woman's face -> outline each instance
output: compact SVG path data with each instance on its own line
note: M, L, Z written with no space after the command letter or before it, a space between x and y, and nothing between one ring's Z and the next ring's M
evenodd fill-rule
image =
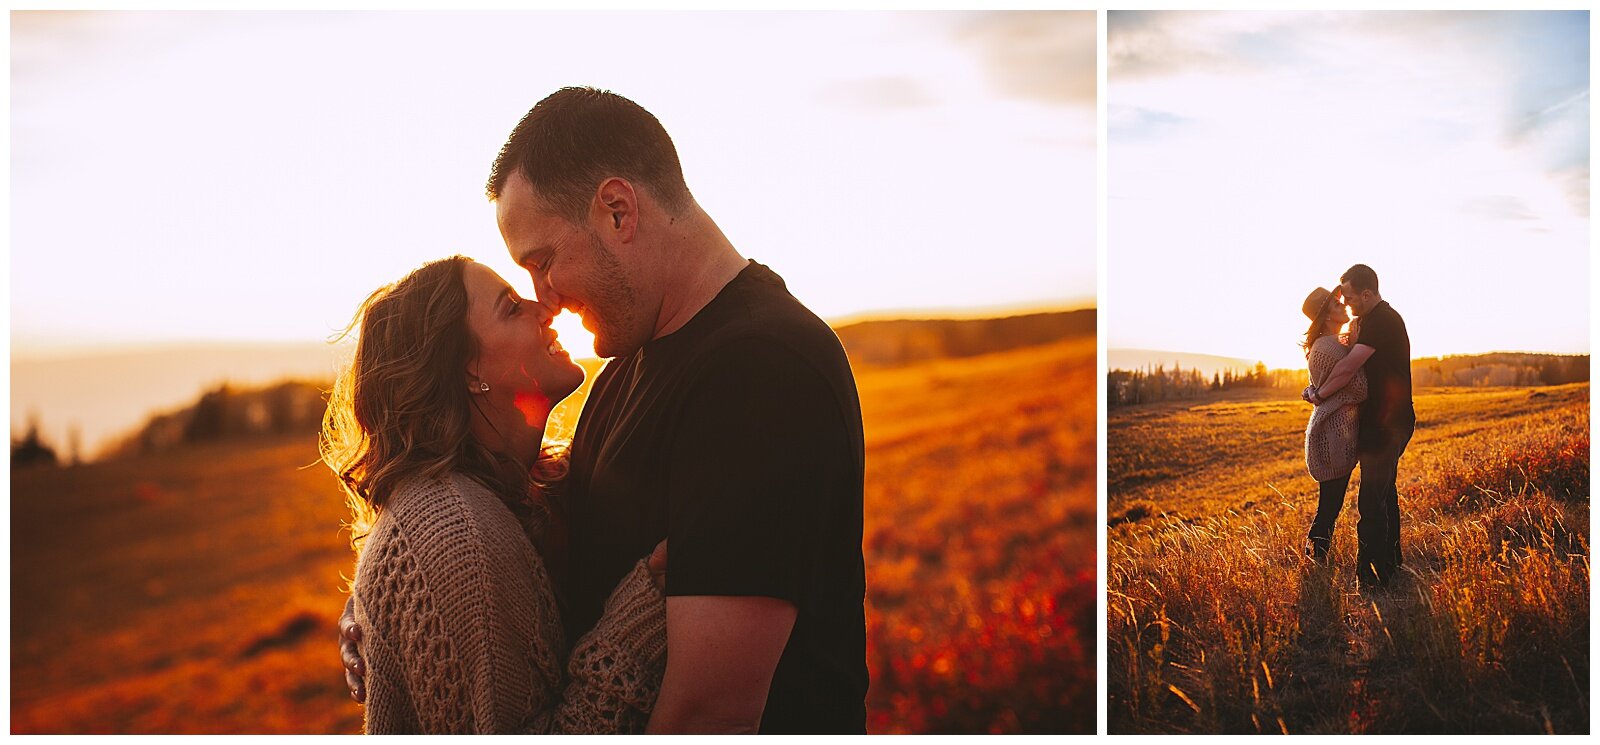
M1330 326L1334 325L1341 326L1350 321L1350 315L1341 295L1335 295L1329 307L1327 322Z
M577 389L584 379L584 372L561 347L550 324L551 316L538 303L525 301L494 271L477 262L468 262L463 270L468 299L468 325L478 341L479 355L467 365L467 383L475 389L479 382L489 384L487 395L495 402L507 402L522 410L532 424L535 417L547 416L550 408Z

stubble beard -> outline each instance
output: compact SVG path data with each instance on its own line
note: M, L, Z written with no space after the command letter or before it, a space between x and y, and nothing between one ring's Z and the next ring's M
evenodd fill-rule
M584 310L593 316L596 354L603 359L631 355L650 340L650 329L640 322L641 314L638 308L638 294L629 280L619 259L603 245L598 236L591 231L589 237L596 262L596 270L589 285L594 289L594 300Z

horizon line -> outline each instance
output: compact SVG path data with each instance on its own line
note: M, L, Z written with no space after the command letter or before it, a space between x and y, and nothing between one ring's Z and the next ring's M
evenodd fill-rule
M1492 350L1479 352L1456 352L1433 355L1413 356L1408 360L1413 363L1425 360L1440 360L1464 357L1477 357L1495 355L1530 355L1560 357L1590 357L1592 352L1562 352L1531 350ZM1108 355L1113 352L1139 352L1154 355L1173 355L1210 357L1225 360L1232 360L1244 363L1245 369L1252 368L1257 364L1266 364L1264 359L1257 358L1253 361L1245 357L1202 352L1184 352L1126 347L1107 347L1106 351ZM1106 371L1132 371L1127 368L1108 366ZM1268 370L1297 370L1301 367L1288 368L1268 366ZM1173 368L1177 370L1198 368L1184 368L1180 366ZM1159 360L1154 364L1162 364ZM1179 361L1174 359L1175 364Z
M30 363L82 358L148 353L164 350L235 347L242 348L275 346L300 347L322 344L332 350L348 343L354 335L334 339L342 330L334 330L321 340L311 338L289 339L278 337L216 339L201 337L98 342L90 341L18 341L13 334L9 348L11 363ZM1085 304L1026 303L967 309L911 308L870 311L822 319L831 327L835 328L876 321L984 320L1036 314L1065 313L1097 309L1093 301Z

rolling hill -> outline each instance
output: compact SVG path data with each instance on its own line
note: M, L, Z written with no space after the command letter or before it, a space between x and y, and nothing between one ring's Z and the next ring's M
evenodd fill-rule
M360 730L360 708L347 697L334 645L335 625L354 558L340 522L348 517L332 475L317 460L315 437L310 432L205 443L68 468L14 471L11 484L12 554L11 723L13 733L352 733ZM1095 539L1095 342L1091 335L988 354L858 370L867 448L864 548L868 587L869 729L874 732L1093 732L1095 703Z
M1107 370L1140 370L1162 366L1166 371L1195 369L1208 378L1217 373L1228 370L1243 372L1253 368L1257 361L1215 355L1140 349L1107 349Z
M64 455L75 426L85 460L100 456L109 445L131 434L156 412L174 412L192 403L203 392L226 382L238 387L265 384L288 378L316 381L329 380L351 353L350 341L336 346L315 342L276 344L203 344L163 346L103 353L12 360L11 427L14 435L24 430L31 415L38 415L42 437ZM1095 311L1088 310L986 319L887 320L843 324L835 328L857 366L889 365L945 357L965 357L1095 334ZM579 359L593 373L600 362Z

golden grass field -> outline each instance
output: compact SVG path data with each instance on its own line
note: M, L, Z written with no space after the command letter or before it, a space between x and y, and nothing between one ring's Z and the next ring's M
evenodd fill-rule
M335 639L345 580L353 566L341 497L310 433L295 438L208 446L66 469L18 471L12 475L12 733L355 733L361 729L361 712L344 688ZM1094 480L1095 345L1092 337L967 359L858 370L868 445L865 545L869 599L870 730L877 732L1093 732L1095 683Z
M1310 408L1292 391L1252 390L1213 394L1210 398L1112 409L1108 422L1108 726L1111 733L1587 733L1589 729L1589 400L1588 383L1536 388L1422 389L1415 396L1419 424L1398 471L1405 569L1392 589L1363 594L1353 578L1358 470L1336 529L1332 560L1327 568L1303 560L1301 551L1316 504L1316 486L1304 469L1303 430Z

